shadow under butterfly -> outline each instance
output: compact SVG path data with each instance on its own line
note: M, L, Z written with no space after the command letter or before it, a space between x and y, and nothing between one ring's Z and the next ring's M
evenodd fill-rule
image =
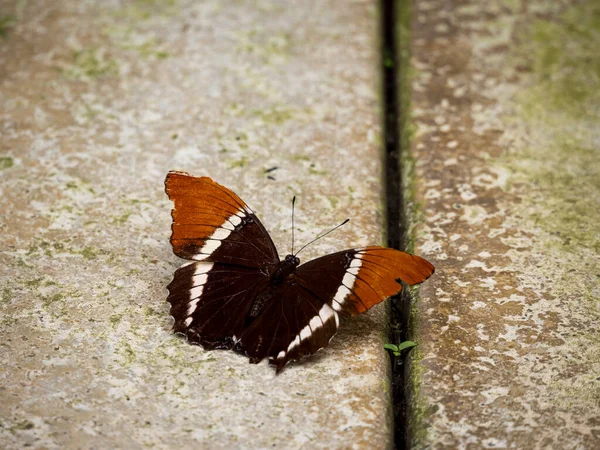
M175 271L173 281L168 285L170 312L175 319L174 331L185 335L190 343L202 345L206 349L233 349L249 357L252 364L267 358L279 374L286 363L314 353L328 344L339 328L339 315L350 316L362 313L401 290L400 280L410 285L421 283L433 274L435 268L425 259L396 250L375 246L344 250L318 258L301 265L295 252L280 260L274 243L263 225L253 212L236 194L207 177L195 177L183 172L170 171L165 179L166 193L174 203L171 242L175 255L190 261Z

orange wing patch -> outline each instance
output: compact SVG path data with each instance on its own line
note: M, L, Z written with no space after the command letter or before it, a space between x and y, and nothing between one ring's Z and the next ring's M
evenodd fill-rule
M421 283L431 276L434 272L434 266L423 258L392 249L380 247L368 247L359 250L357 254L360 258L361 263L351 291L344 300L343 311L351 315L358 315L387 298L400 292L403 286L395 280L400 280L410 285Z
M190 259L202 249L208 239L220 228L232 230L236 222L231 220L234 216L244 210L249 211L248 207L236 194L207 177L194 177L184 172L170 171L167 176L165 182L165 189L168 196L175 203L171 214L173 219L171 241L174 253L181 257Z

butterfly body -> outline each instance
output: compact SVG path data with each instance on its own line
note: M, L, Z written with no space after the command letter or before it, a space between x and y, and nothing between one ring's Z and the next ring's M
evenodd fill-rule
M165 181L167 194L174 202L171 243L175 254L192 261L176 270L173 281L168 285L171 314L175 319L174 331L186 335L190 343L202 345L206 349L233 349L248 355L252 364L267 358L280 371L287 362L313 353L327 345L339 327L339 315L351 316L365 311L401 289L397 278L411 284L421 283L433 273L433 266L424 259L395 250L378 247L350 249L324 256L301 265L297 256L290 254L280 261L274 244L261 222L247 205L234 193L206 177L194 177L182 172L169 172Z
M275 284L281 284L285 279L296 271L296 269L300 263L300 260L294 255L288 254L276 267L270 278L271 283Z

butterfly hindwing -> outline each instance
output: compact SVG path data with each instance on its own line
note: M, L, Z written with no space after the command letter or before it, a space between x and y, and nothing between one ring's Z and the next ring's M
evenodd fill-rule
M326 346L337 331L339 324L339 316L328 304L311 292L301 287L290 277L283 284L269 288L265 292L268 297L274 299L248 328L241 337L240 345L244 352L251 358L251 362L258 362L267 357L271 363L277 366L278 372L289 360L299 360L302 356L312 354Z
M175 318L174 331L185 335L191 343L200 344L207 349L231 349L246 329L245 320L253 304L256 290L267 281L267 276L257 269L202 261L189 263L183 266L176 271L172 282L168 285L169 295L167 300L171 305L170 313Z

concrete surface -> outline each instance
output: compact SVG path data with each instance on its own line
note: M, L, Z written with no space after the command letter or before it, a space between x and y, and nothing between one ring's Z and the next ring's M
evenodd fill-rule
M457 449L502 448L597 449L600 441L600 113L600 3L592 1L497 1L413 1L411 63L412 127L415 131L412 150L416 163L417 188L415 195L424 222L416 241L416 250L436 265L436 276L422 286L418 314L412 323L420 346L413 354L411 435L414 448Z
M228 352L206 352L172 335L165 288L181 261L172 254L169 243L171 205L163 191L163 179L170 168L208 176L233 189L261 216L283 255L290 247L290 202L297 195L297 244L350 216L353 221L342 230L305 251L304 259L346 247L382 242L377 8L375 1L314 2L141 0L133 1L2 1L0 24L0 207L2 211L0 261L1 320L0 369L0 448L38 448L387 448L390 443L388 360L383 348L386 318L384 306L344 324L329 348L303 363L290 366L278 377L268 365L250 365L247 358Z

